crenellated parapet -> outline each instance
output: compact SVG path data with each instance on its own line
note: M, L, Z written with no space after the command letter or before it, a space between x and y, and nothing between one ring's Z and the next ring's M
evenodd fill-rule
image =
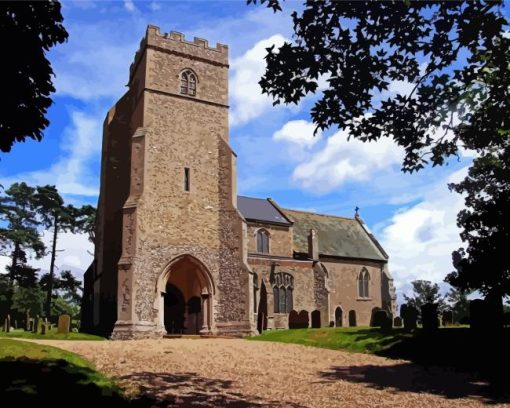
M193 41L186 40L184 34L174 31L167 33L161 33L160 28L153 25L148 25L145 37L141 40L139 50L136 52L134 60L130 67L130 78L132 77L137 66L146 48L150 48L169 53L197 60L215 65L228 66L228 46L217 42L216 47L210 47L206 39L194 37Z

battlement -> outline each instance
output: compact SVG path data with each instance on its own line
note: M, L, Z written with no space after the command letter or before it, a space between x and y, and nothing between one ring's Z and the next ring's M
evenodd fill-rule
M192 42L185 39L184 34L174 31L167 33L161 33L159 26L148 25L145 37L141 40L139 50L136 52L134 60L130 67L130 77L131 77L138 62L146 48L152 48L160 51L183 55L193 59L199 59L217 65L223 65L228 66L228 46L217 42L216 47L210 47L206 39L194 37Z
M172 31L165 33L161 34L159 26L148 25L147 32L149 36L156 36L164 38L168 40L179 42L185 44L197 46L206 49L218 52L225 54L228 54L228 46L217 42L216 47L209 47L207 40L202 38L194 37L193 42L187 41L183 33Z

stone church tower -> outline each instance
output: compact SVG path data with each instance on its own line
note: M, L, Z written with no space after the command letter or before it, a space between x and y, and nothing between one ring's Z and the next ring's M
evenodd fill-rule
M127 92L109 112L104 124L103 152L95 260L86 277L92 320L88 324L106 333L113 331L112 338L130 338L170 332L206 333L253 334L255 325L250 314L250 273L246 263L246 250L243 237L246 227L236 207L236 157L229 145L228 108L228 47L220 44L212 49L205 40L195 38L193 42L186 41L181 33L161 34L158 27L149 26L131 66ZM169 315L184 315L184 321L168 320ZM186 308L180 313L164 313L177 308Z
M205 40L186 41L180 33L161 34L157 27L149 26L131 66L127 92L108 113L104 123L100 190L94 261L84 276L81 330L111 336L116 339L147 337L168 334L212 334L247 335L266 330L303 327L373 326L377 312L384 311L389 319L395 314L395 293L388 265L389 256L358 215L350 218L282 208L272 199L236 196L236 157L229 145L228 109L228 51L225 45L210 48Z

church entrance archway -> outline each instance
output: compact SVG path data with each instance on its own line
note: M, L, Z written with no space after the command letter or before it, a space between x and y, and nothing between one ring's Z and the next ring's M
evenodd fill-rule
M163 330L170 334L190 334L209 333L211 329L213 284L208 270L200 261L189 255L183 255L173 260L166 268L158 282L158 288L160 292L159 319Z

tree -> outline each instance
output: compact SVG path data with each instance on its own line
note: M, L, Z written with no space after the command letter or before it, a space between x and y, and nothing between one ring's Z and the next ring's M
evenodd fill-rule
M35 288L38 284L38 278L37 274L39 270L32 267L25 262L23 263L18 263L16 270L12 274L12 275L18 286L25 288ZM11 276L10 266L7 266L7 270Z
M412 306L419 312L421 311L421 307L427 303L437 304L438 308L437 307L438 312L442 312L446 308L445 297L440 294L440 289L438 284L429 281L423 280L416 280L411 282L413 289L413 296L408 296L404 294L404 298L408 305Z
M3 93L10 96L2 98L0 106L0 150L4 152L10 151L13 143L25 141L26 137L41 141L43 130L48 126L49 122L45 116L52 101L49 95L55 91L52 81L53 70L45 54L55 45L66 41L68 34L62 24L63 20L60 3L56 0L31 2L8 1L0 3L0 34L3 39L2 44L2 52L10 57L2 59Z
M47 185L37 187L37 192L35 196L35 203L43 224L49 229L53 230L52 244L50 264L50 278L47 282L47 294L45 310L48 316L50 316L51 308L51 303L53 288L53 282L57 245L58 232L62 232L75 231L76 227L76 218L78 210L71 205L65 206L64 201L58 192L55 186Z
M447 295L447 300L453 312L453 318L455 322L460 322L465 318L469 317L470 302L468 298L469 291L457 289L458 288L451 288Z
M503 13L502 1L371 1L309 1L305 2L302 13L293 12L294 43L285 42L280 48L270 47L266 56L266 71L259 83L263 91L274 98L274 103L298 103L305 95L319 91L319 79L325 79L328 84L310 111L318 130L336 126L347 129L351 137L366 141L388 137L404 148L403 171L417 171L430 161L434 165L442 165L448 156L456 154L464 144L476 149L499 145L509 136L500 134L500 129L509 129L510 39L506 35L508 22ZM411 89L403 94L390 91L390 85L407 82ZM260 0L275 11L281 9L278 0Z
M456 224L462 229L461 238L469 246L465 249L461 248L452 255L455 271L446 276L446 281L456 287L466 290L478 290L484 294L501 298L510 294L510 263L508 259L508 251L510 240L510 226L508 222L508 209L510 201L510 142L507 138L506 144L503 148L495 149L475 159L467 177L461 182L450 186L454 190L465 195L466 208L459 213Z
M82 289L81 285L81 281L77 280L68 269L65 271L61 272L60 278L58 284L58 288L62 293L63 298L67 301L77 304L81 303L81 297L78 291Z
M26 263L26 251L32 251L38 259L45 254L45 247L40 238L37 228L40 224L35 209L35 198L34 200L35 189L29 186L25 183L15 183L5 191L5 195L0 198L0 219L6 225L0 228L0 236L6 247L10 251L11 261L9 272L10 283L12 286L14 279L14 275L18 269L18 262Z
M45 281L47 290L46 310L48 317L51 310L51 303L54 286L54 274L57 246L58 234L61 232L87 232L90 240L93 235L93 228L95 220L95 208L89 205L82 206L81 208L77 208L71 205L65 205L63 199L58 192L55 186L47 185L37 187L37 192L35 196L35 202L37 206L37 210L45 226L53 231L49 278Z
M42 314L43 310L44 293L38 285L32 288L25 288L15 285L12 301L12 309L20 313L20 314L24 314L28 312L33 314L40 315Z

